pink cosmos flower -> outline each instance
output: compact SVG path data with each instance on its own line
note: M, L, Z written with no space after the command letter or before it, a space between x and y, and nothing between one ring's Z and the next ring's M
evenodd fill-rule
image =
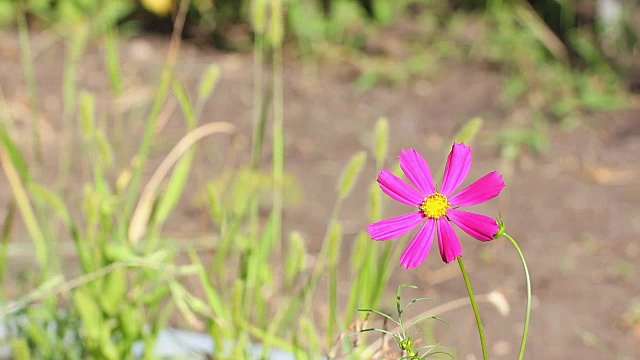
M439 250L443 261L449 263L462 254L462 249L457 235L450 222L454 223L469 235L481 241L490 241L498 231L498 224L496 220L487 216L462 210L458 207L475 205L485 202L498 195L505 185L501 175L495 171L489 173L455 194L454 193L465 179L470 169L472 158L471 149L463 143L454 143L446 164L440 190L436 190L430 170L424 158L414 149L403 150L399 156L400 167L413 186L409 185L385 168L380 172L377 180L382 190L392 198L404 204L416 207L417 211L379 221L368 225L367 230L374 240L387 240L396 238L408 232L420 224L422 225L400 258L400 264L406 268L412 268L421 264L428 255L435 234L437 234Z

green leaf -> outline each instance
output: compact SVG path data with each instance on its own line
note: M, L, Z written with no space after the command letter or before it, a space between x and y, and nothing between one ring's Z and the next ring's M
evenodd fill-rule
M370 220L375 221L379 220L382 216L382 207L383 195L382 197L383 192L381 191L377 182L373 182L370 186L369 192L370 194L369 199L370 207L369 205L370 211Z
M171 281L169 286L172 294L172 297L179 311L187 322L192 326L195 326L201 323L196 314L195 314L191 305L193 304L192 298L185 288L176 281Z
M253 29L257 33L263 33L265 30L265 22L267 12L266 8L267 0L255 0L251 2L251 17Z
M105 258L110 262L122 261L126 261L130 260L135 257L134 251L128 246L122 243L110 242L105 244L104 250L105 254Z
M122 80L118 48L118 36L116 28L110 28L105 33L105 57L106 65L110 86L114 95L119 96L122 94Z
M98 150L100 150L101 159L104 167L108 167L112 165L114 157L112 148L107 136L105 134L101 129L97 129L95 133L95 137L94 141L96 142Z
M402 7L402 5L398 6L396 2L385 0L374 0L372 3L374 9L374 13L376 20L380 21L384 25L388 24L394 20L394 16L398 8Z
M15 17L16 5L14 1L6 0L0 2L0 26L4 28L8 25L13 21Z
M47 331L39 324L36 322L32 322L26 325L25 331L29 339L41 352L46 354L50 351L51 347L51 343L48 337Z
M83 327L83 338L91 344L97 345L100 341L101 333L101 329L103 322L102 313L98 305L93 297L89 292L86 287L78 288L73 294L73 301L82 321Z
M156 286L151 290L145 293L142 297L140 301L143 304L148 305L151 307L155 306L164 300L170 292L169 287L164 285L155 284Z
M158 202L157 208L155 212L154 224L163 224L174 209L181 196L188 179L191 169L192 162L195 152L191 149L178 161L173 170L164 192Z
M88 92L80 92L80 115L82 136L85 141L92 139L95 133L95 96Z
M360 151L351 158L348 164L344 169L340 178L337 189L340 197L345 198L352 190L362 170L366 160L367 156L364 151Z
M259 190L265 189L265 186L272 186L273 182L270 176L266 173L255 171L249 168L241 168L234 174L232 182L232 189L226 191L231 193L230 194L231 205L235 215L240 218L245 214L248 209L248 204L259 199L256 198Z
M355 81L355 86L359 92L364 92L374 87L380 80L380 75L376 72L365 72L359 76Z
M206 298L209 306L218 319L224 320L225 316L228 312L226 311L220 296L219 296L218 292L214 287L200 259L193 249L189 249L189 253L192 263L196 265L198 270L198 276L201 284L205 293Z
M67 227L73 226L72 220L68 210L62 198L56 193L47 189L47 188L34 182L28 184L29 193L30 192L34 201L47 205L53 212L63 223Z
M282 1L271 1L271 19L270 24L271 26L268 33L272 46L275 48L281 47L284 36L284 31L283 6Z
M17 159L18 164L23 160L17 154L13 145L3 127L0 127L0 135L3 147L0 147L0 166L4 171L13 192L14 197L23 219L25 226L31 237L35 248L35 254L40 266L46 269L49 262L49 248L39 222L31 205L30 199L24 186L26 179L22 176L14 163Z
M355 241L352 243L351 260L352 268L351 270L354 275L355 276L363 270L363 266L367 260L371 257L369 252L373 241L367 232L362 231L355 237ZM354 284L354 286L359 286L363 284Z
M299 320L300 332L303 334L306 341L304 346L309 350L307 354L319 354L322 352L320 342L320 337L318 333L318 326L312 320L307 317L303 316ZM303 356L298 358L308 358Z
M285 286L289 287L293 286L293 283L298 276L304 269L306 265L306 248L304 240L299 232L295 231L290 233L288 245L287 254L285 258Z
M479 117L475 117L467 122L460 131L458 131L454 138L456 142L463 142L468 145L471 144L481 128L483 124L483 119Z
M340 248L342 237L342 227L340 223L336 221L332 225L328 237L329 244L328 251L328 255L327 255L329 266L335 266L337 263L339 258Z
M21 338L9 339L9 345L11 349L11 354L15 360L28 360L32 359L32 358L27 341L27 339Z
M220 196L215 184L209 183L206 187L206 197L208 205L208 209L214 223L219 226L223 220L223 202Z
M28 166L22 154L19 149L10 137L8 131L0 123L0 145L8 155L16 171L19 175L23 182L28 182L29 178Z
M135 3L130 1L116 0L112 0L98 3L101 4L101 8L87 15L91 16L91 24L94 31L99 34L102 34L110 28L118 25L118 22L124 20L129 14L133 12L136 7Z
M7 212L5 217L2 223L2 227L0 231L0 283L3 283L5 273L6 269L7 271L6 262L8 251L8 247L12 232L16 211L16 204L14 201L10 201L7 207Z
M184 114L188 129L193 129L197 124L195 113L192 106L191 101L188 96L183 86L175 77L172 83L173 91L177 98L183 113Z
M203 76L200 82L198 90L198 98L197 100L199 104L204 101L210 97L211 93L218 81L220 74L220 68L217 64L213 64L208 67Z
M144 322L142 311L130 304L126 303L123 306L123 310L118 313L118 316L122 331L126 338L132 342L139 339L141 333L142 333Z
M369 284L373 274L368 269L370 261L377 261L372 256L371 249L373 241L366 232L360 232L354 240L351 253L351 268L353 281L347 302L345 314L345 320L349 321L355 314L358 303L362 303L363 299L369 299L375 296L371 293L372 288ZM373 305L367 303L368 306Z
M121 268L117 268L107 275L104 282L102 295L100 298L100 303L104 311L107 315L114 316L116 313L120 305L125 299L127 287L127 281L125 269Z
M591 89L585 89L580 95L580 101L587 109L610 111L619 109L625 105L624 99L621 95L615 94L610 94L605 92L599 91L595 91Z
M100 351L100 358L108 360L118 360L121 358L118 353L117 349L114 343L111 339L111 328L108 326L103 326L101 329L101 335L99 347Z
M381 116L376 123L375 128L375 158L377 166L381 166L387 154L388 148L389 124L387 118Z

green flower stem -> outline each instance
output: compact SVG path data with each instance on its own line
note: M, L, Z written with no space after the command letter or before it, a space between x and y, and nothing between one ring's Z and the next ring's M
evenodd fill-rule
M462 260L462 256L457 257L457 261L460 267L462 275L463 276L468 293L471 304L473 309L479 333L482 350L484 360L488 360L487 349L484 334L483 327L477 306L477 305L470 283L469 279Z
M531 305L531 287L530 276L527 264L524 257L522 252L517 243L511 236L506 233L503 235L509 239L516 249L520 257L523 267L526 279L527 291L527 298L525 318L524 328L522 337L520 350L518 359L522 360L524 356L524 352L526 347L527 338L528 334L530 317Z

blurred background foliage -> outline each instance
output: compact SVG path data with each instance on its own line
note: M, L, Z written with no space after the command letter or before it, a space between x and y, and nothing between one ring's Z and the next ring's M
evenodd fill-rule
M380 83L395 86L407 85L412 79L435 77L444 61L476 62L493 68L507 76L502 92L495 97L505 107L502 116L511 122L496 140L502 147L504 157L516 157L523 144L534 150L545 150L544 131L550 120L570 129L581 124L585 111L619 109L627 103L629 91L640 90L640 65L638 45L640 34L640 5L630 0L400 0L289 0L284 2L287 28L287 50L309 62L327 61L350 64L355 85L362 91ZM119 25L121 33L147 31L170 34L177 7L176 0L0 0L0 23L6 27L16 22L16 13L24 8L30 26L44 28L51 25L63 33L73 28L73 24L90 19L93 28L99 33L113 25ZM184 37L201 44L229 51L250 51L259 37L255 24L256 7L269 0L192 0L185 25ZM257 45L268 46L268 40Z
M400 0L286 0L285 5L290 40L298 42L301 51L320 50L318 43L328 42L351 46L363 50L369 38L401 23L419 23L424 31L430 21L435 21L441 36L446 36L448 30L460 23L459 17L476 17L481 19L494 44L508 42L510 36L524 40L524 32L536 39L547 51L544 56L568 62L575 66L591 65L598 55L616 63L615 67L629 67L628 58L638 43L640 22L637 2L626 0ZM82 19L101 20L145 30L170 31L177 6L176 0L0 0L0 25L5 27L15 22L16 14L21 9L25 10L33 25L69 25ZM233 0L192 0L190 4L185 36L208 42L216 47L236 50L249 49L252 42L237 42L244 36L249 40L253 39L252 24L252 11L256 3L269 1ZM586 49L580 38L592 40L597 49Z
M286 249L287 259L284 284L278 284L270 267L270 254L280 247L281 236L273 235L280 226L276 204L263 229L259 228L261 195L279 181L289 189L293 180L283 174L269 176L258 171L256 163L211 183L206 190L211 218L220 230L215 260L230 259L239 266L227 269L226 261L214 261L209 270L193 252L191 265L173 265L180 248L164 248L160 230L185 186L194 156L190 152L176 167L163 194L142 222L149 225L143 246L127 242L130 217L142 188L140 177L149 148L160 105L172 90L185 116L187 127L195 130L203 105L211 94L220 69L213 67L202 76L198 98L192 104L183 85L164 71L134 168L124 169L113 187L105 174L114 167L111 143L96 119L97 95L78 91L75 66L91 36L103 38L112 93L122 95L117 36L150 32L168 35L172 31L178 4L170 0L0 0L0 31L53 32L65 38L70 56L64 61L64 121L70 129L77 104L85 153L91 157L93 182L85 187L80 202L85 216L73 218L63 199L28 174L26 163L9 134L0 127L0 152L8 155L0 164L11 166L12 184L17 200L8 213L7 220L20 211L36 247L36 256L43 269L55 269L28 283L41 284L22 301L5 306L9 333L23 334L10 344L17 359L59 352L61 358L126 358L141 338L147 355L175 307L195 329L199 318L212 319L206 328L215 339L234 339L243 350L252 335L267 344L297 351L299 341L320 338L306 317L296 323L299 308L311 308L310 295L325 270L331 276L329 331L336 330L337 253L343 234L336 215L366 160L366 153L355 154L341 177L333 218L328 222L319 263L307 274L305 243L299 234L292 233ZM286 56L313 66L321 62L347 64L355 87L363 92L374 86L404 86L437 77L449 63L478 64L503 75L503 87L494 99L503 106L493 120L502 122L495 140L505 159L515 159L523 148L545 151L549 127L571 129L583 123L589 112L624 108L632 92L640 90L639 36L640 10L632 0L511 0L286 0L284 11L286 30L284 48ZM269 0L191 0L182 36L194 42L226 51L266 53L279 48ZM346 314L354 314L358 303L377 305L390 273L385 260L391 256L390 246L371 256L370 237L360 233L352 257L355 271ZM56 275L62 264L50 260L56 231L47 230L53 212L71 235L84 275L73 282L73 295L62 313L53 295L69 292L72 286ZM274 293L290 295L291 302L273 319L269 314L269 302L260 295L258 284L268 284ZM386 155L388 123L381 120L376 128L377 150L375 157L376 167L381 168ZM186 275L198 275L205 289L207 305L180 284ZM26 83L35 89L27 36L21 36ZM272 336L288 329L304 335L293 344L278 344ZM381 193L373 187L371 219L380 219ZM63 148L62 175L67 177L73 148ZM29 306L39 299L48 299L41 308ZM37 200L32 207L26 195L27 190ZM259 160L261 140L252 153ZM5 248L0 248L0 266L6 257ZM308 340L313 354L320 345ZM33 104L37 104L36 90L30 90ZM68 347L68 339L84 347ZM10 234L9 225L5 225L1 234ZM217 288L233 290L219 295ZM313 284L297 289L298 282ZM42 321L25 323L23 317ZM127 302L116 301L127 293ZM264 54L263 61L277 61ZM230 313L222 304L232 304ZM330 331L325 340L335 338Z

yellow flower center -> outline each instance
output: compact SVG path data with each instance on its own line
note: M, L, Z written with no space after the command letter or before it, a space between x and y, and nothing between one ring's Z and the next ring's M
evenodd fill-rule
M419 207L426 217L433 219L438 219L446 214L446 210L450 207L450 203L448 202L447 197L440 193L436 192L425 199Z

